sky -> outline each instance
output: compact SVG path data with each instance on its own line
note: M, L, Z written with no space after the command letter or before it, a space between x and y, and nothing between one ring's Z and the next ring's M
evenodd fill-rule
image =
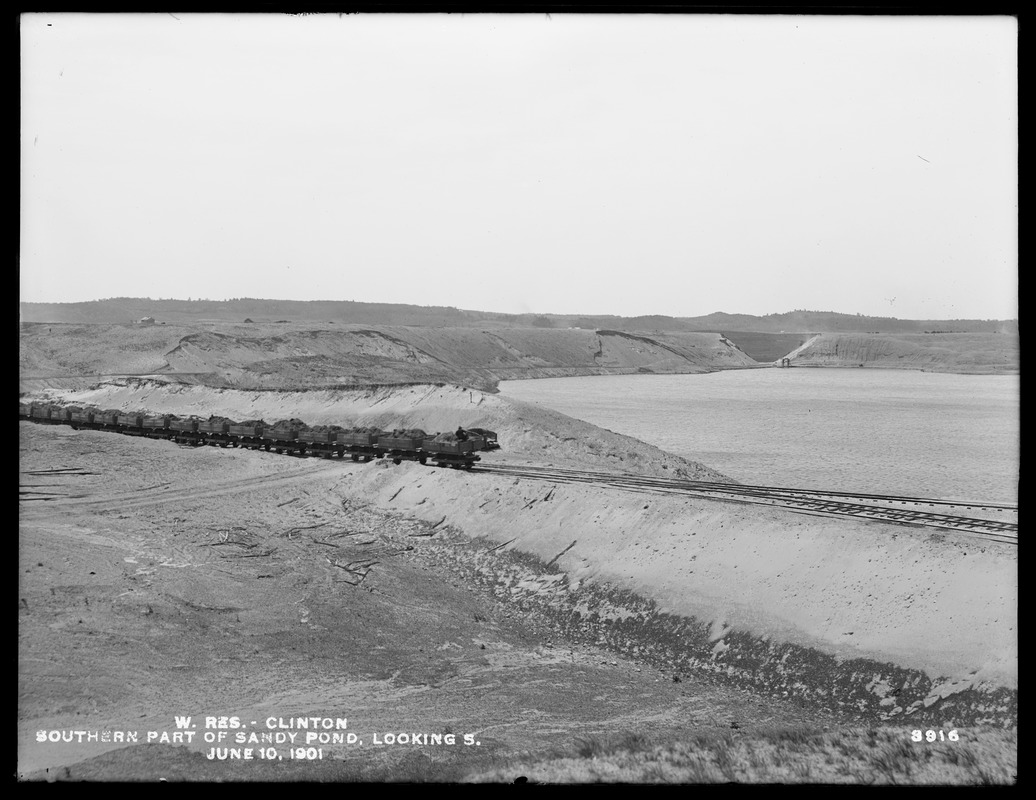
M236 297L407 303L499 312L695 316L718 312L762 315L804 309L915 319L1018 318L1018 20L1008 16L873 16L460 14L33 14L21 15L20 298L26 302L75 302L116 296L225 299Z

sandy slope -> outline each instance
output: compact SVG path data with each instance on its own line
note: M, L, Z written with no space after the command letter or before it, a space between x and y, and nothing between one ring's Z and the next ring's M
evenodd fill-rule
M353 490L428 521L445 520L464 530L556 563L575 581L604 582L656 600L660 610L697 618L711 625L718 643L733 629L812 647L844 659L868 657L960 681L1015 686L1017 681L1017 558L1013 548L883 524L820 518L771 509L522 480L508 484L496 476L431 474L412 467L399 470L373 469L356 475Z
M789 355L794 366L861 366L966 373L992 373L1015 372L1019 369L1019 341L1017 336L991 333L955 333L951 334L897 334L877 335L855 334L823 334L816 336Z

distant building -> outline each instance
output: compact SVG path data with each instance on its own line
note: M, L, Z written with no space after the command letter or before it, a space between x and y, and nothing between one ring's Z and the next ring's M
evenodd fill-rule
M143 325L155 325L155 318L148 316L141 318L138 322L138 324Z

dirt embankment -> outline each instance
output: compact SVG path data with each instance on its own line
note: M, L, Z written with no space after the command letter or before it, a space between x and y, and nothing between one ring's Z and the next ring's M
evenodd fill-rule
M211 385L250 388L320 387L363 384L455 383L491 390L503 379L648 372L663 373L693 373L757 365L753 360L718 333L636 333L571 329L503 328L491 330L314 324L290 325L213 323L183 326L28 324L21 327L20 370L23 390L53 387L77 388L111 375L176 375L180 380Z
M694 671L722 674L758 689L783 692L825 705L855 708L885 719L928 710L933 704L950 699L937 713L992 721L1000 716L982 693L1017 686L1016 554L1010 546L987 544L884 524L808 517L784 511L664 496L648 497L598 488L522 480L502 485L498 477L476 474L459 478L437 472L428 477L415 466L401 471L375 468L355 475L350 490L381 505L430 522L442 521L496 546L535 557L525 574L515 573L501 590L574 633L587 628L628 654L656 655ZM456 570L481 583L478 566L457 563Z
M574 635L589 630L625 653L656 656L696 671L717 672L757 688L776 690L816 702L855 707L881 718L940 713L977 720L1010 719L1013 700L994 693L1016 686L1016 554L1008 547L877 523L806 517L789 512L673 497L648 497L597 488L552 485L479 474L464 476L415 466L376 465L352 474L347 494L428 522L440 522L531 560L509 577L487 579L473 561L453 559L455 573L522 602ZM411 387L360 392L250 392L122 381L89 392L63 393L64 400L113 408L225 415L234 418L295 416L312 423L401 425L448 431L459 423L498 430L503 450L485 458L615 468L649 474L705 477L715 473L644 444L559 415L457 387Z
M992 333L946 333L942 334L901 334L879 335L857 334L820 334L788 355L794 366L840 367L870 367L908 369L944 372L984 374L1018 373L1020 361L1019 339L1016 335Z

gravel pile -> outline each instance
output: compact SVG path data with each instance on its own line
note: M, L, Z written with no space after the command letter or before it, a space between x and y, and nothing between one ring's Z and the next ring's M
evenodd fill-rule
M428 434L423 429L394 429L391 434L391 438L419 438L421 439L428 438Z
M295 418L278 420L270 427L274 430L299 430L308 429L309 427L306 423L299 419Z

